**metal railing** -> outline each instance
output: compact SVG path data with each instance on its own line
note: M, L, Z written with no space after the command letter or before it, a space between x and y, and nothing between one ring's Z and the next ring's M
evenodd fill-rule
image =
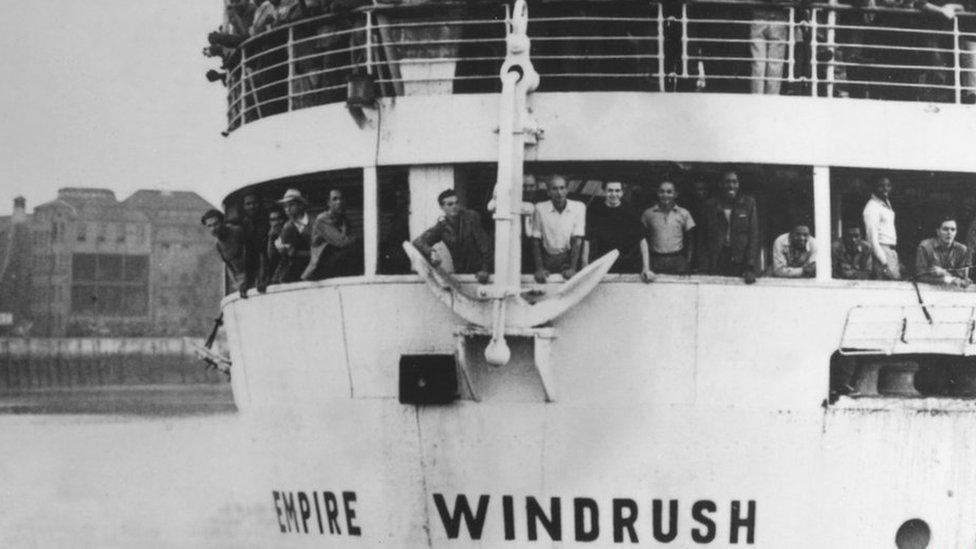
M533 6L529 27L533 63L543 79L539 91L622 91L759 93L968 103L976 101L976 19L970 13L941 19L913 10L867 10L830 5L806 5L729 3L705 0L686 3L626 2L544 3ZM317 105L345 101L350 75L369 75L379 97L417 95L498 92L498 71L505 53L505 4L429 4L411 8L378 8L307 19L249 38L233 55L227 75L228 131L263 117Z

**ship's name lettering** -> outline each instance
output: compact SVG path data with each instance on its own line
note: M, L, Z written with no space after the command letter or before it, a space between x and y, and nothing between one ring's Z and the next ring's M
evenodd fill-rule
M727 538L729 544L754 544L756 532L756 500L732 500L728 505L704 498L688 503L673 499L655 499L643 501L627 498L614 498L604 502L585 497L566 498L556 497L546 498L480 495L470 497L464 494L454 495L453 500L441 493L433 493L433 502L448 539L467 538L479 541L488 529L496 529L489 537L496 539L533 541L540 540L615 543L624 544L669 543L686 544L688 539L697 544L707 544Z
M280 532L284 534L291 533L342 536L362 536L361 528L357 525L355 505L357 497L354 491L333 492L329 491L283 491L273 490L272 495Z

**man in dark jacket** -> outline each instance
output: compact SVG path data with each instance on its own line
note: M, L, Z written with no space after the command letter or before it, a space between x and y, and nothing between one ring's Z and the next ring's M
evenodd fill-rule
M352 234L345 210L345 197L341 189L332 189L329 194L328 209L318 215L313 222L311 232L311 257L308 265L301 277L304 280L318 280L332 277L357 275L362 273L362 249L361 240Z
M455 192L449 189L438 195L438 201L444 214L433 227L427 230L413 241L413 245L428 258L433 266L437 266L442 262L432 247L442 241L450 253L455 273L476 273L479 283L487 283L489 276L488 271L491 264L491 242L481 225L480 216L475 212L462 207Z
M702 233L701 267L705 273L724 276L741 276L748 285L755 282L759 264L759 222L755 199L739 194L740 185L737 174L733 171L728 171L723 174L718 195L709 199L704 205L702 218L700 222Z
M246 237L243 229L237 226L226 222L223 213L218 210L212 209L205 212L201 218L201 223L216 240L216 249L226 267L231 283L239 293L241 298L247 298L247 291L253 282L249 279L245 268L247 252L246 247Z
M267 243L269 227L266 214L264 212L260 196L253 192L245 195L242 199L240 225L244 231L246 240L246 250L245 267L248 279L252 281L259 293L264 293L268 283L267 262Z

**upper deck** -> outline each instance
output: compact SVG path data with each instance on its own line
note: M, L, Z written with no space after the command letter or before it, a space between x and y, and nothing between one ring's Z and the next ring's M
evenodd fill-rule
M800 164L930 170L976 171L976 161L962 137L974 130L976 89L971 49L976 42L976 17L966 12L940 21L915 9L862 10L846 6L696 2L557 2L532 5L529 28L533 61L542 81L530 104L545 133L529 160L666 160ZM247 39L227 56L228 131L232 133L224 190L300 173L365 166L495 161L496 151L498 72L503 56L507 6L495 3L435 3L404 7L373 7L293 21ZM350 77L376 93L377 105L351 117L346 105Z

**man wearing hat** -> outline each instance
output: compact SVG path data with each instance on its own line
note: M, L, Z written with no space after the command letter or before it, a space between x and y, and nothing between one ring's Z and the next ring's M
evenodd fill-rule
M286 283L299 281L310 260L311 226L311 221L307 213L308 202L297 189L288 189L282 199L277 202L282 206L288 218L279 237L283 251L281 260L283 264L279 268L282 273L281 282Z

